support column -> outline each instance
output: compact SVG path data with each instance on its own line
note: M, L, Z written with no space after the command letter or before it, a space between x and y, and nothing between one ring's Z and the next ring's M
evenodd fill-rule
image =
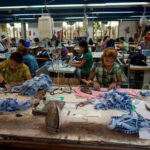
M22 20L21 23L21 29L22 35L22 39L26 40L26 24L24 20Z

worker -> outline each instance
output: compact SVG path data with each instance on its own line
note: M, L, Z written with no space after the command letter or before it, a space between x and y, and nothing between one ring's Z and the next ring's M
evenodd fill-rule
M122 83L122 78L121 76L122 72L120 67L118 63L116 63L117 54L117 50L114 48L106 48L100 60L97 64L92 67L88 81L84 80L82 81L88 85L93 85L94 89L98 90L102 87L107 87L109 89L115 89L117 85L121 85ZM96 81L93 81L93 80L96 76Z
M16 38L11 38L10 48L11 47L17 47L16 40Z
M127 42L125 41L124 37L120 37L119 39L120 45L117 46L119 49L127 52L129 48L129 46Z
M61 44L62 48L60 48L59 52L58 50L58 55L61 56L62 59L65 60L67 58L68 50L64 45L65 44Z
M22 55L20 53L16 52L13 53L12 53L9 59L5 60L1 63L0 64L0 70L1 72L4 71L4 75L0 74L0 83L7 82L5 83L9 84L10 89L11 88L14 86L20 85L26 81L24 80L28 80L31 79L31 75L30 74L29 69L26 65L22 63Z
M88 49L88 45L86 41L84 40L80 42L79 43L80 49L83 54L83 57L81 61L77 62L72 62L68 63L72 66L73 66L77 68L80 68L80 74L81 78L88 79L91 67L92 67L93 63L93 58L92 54Z
M25 44L25 40L21 39L20 38L18 47L27 47L26 42Z
M27 65L29 68L31 75L34 76L36 71L37 69L38 71L39 67L37 61L34 56L33 57L30 53L29 55L29 49L26 47L19 47L17 48L17 52L19 52L23 57L23 63Z

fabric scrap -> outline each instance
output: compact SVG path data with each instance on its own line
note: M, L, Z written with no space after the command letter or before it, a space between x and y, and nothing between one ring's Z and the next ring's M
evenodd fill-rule
M84 93L80 91L80 87L78 87L74 90L75 92L75 96L86 98L92 98L101 97L99 96L103 97L105 95L103 94L109 92L108 88L102 88L98 91L94 90L90 90L92 91L92 94L90 94ZM127 89L119 88L115 90L118 92L128 92L128 95L132 97L138 97L139 95L136 91L132 89Z
M29 108L31 106L30 101L31 100L28 100L24 102L23 101L19 102L18 102L17 98L4 98L6 99L2 99L0 102L0 112L7 112L5 111L11 112L15 112L13 111Z
M51 89L51 84L53 83L49 76L44 74L42 74L38 77L35 77L30 80L28 80L21 85L20 86L16 86L11 89L11 92L18 92L22 95L27 95L32 97L33 98L36 93L40 90L45 89L43 90L50 91Z
M128 92L118 92L115 90L111 90L107 93L105 93L103 98L99 98L99 99L97 98L95 102L92 104L94 104L94 108L96 109L100 109L104 110L111 109L123 110L130 111L132 105L132 101L130 96L128 96Z
M134 111L132 111L128 114L123 114L123 115L119 117L120 116L115 116L111 117L111 124L108 125L108 129L111 130L115 129L116 128L121 132L128 134L134 134L139 133L139 130L143 128L149 128L150 126L150 122L145 119L140 115L138 114L136 115Z

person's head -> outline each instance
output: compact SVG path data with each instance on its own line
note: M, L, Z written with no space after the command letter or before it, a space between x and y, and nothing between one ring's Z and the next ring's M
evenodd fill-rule
M147 43L148 43L148 39L146 35L144 38L144 42Z
M13 71L15 71L19 68L20 68L22 61L23 57L22 56L19 52L15 52L11 54L9 63L10 67Z
M101 59L103 63L106 68L111 68L114 64L115 60L116 62L117 54L117 50L114 48L109 48L111 47L105 49L101 58Z
M20 46L27 47L25 41L26 40L20 39L19 41L19 45L17 46Z
M22 47L18 47L17 49L17 53L18 52L23 56L27 55L29 53L29 49L26 47L20 46Z
M15 38L11 38L11 42L12 44L16 44L16 39Z
M119 40L120 43L123 43L125 41L124 37L120 37Z
M88 45L87 41L83 40L79 42L80 49L83 53L87 53L88 51Z
M41 42L38 40L40 39L36 37L35 39L34 37L34 42L37 43Z

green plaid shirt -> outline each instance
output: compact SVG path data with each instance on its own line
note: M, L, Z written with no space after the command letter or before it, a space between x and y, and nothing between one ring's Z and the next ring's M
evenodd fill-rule
M117 81L116 76L121 76L122 73L121 68L119 64L115 62L111 70L109 71L111 72L107 72L105 68L104 67L103 63L100 61L101 62L97 63L94 65L93 66L91 70L91 72L94 72L98 83L99 83L101 87L107 87L112 83Z

